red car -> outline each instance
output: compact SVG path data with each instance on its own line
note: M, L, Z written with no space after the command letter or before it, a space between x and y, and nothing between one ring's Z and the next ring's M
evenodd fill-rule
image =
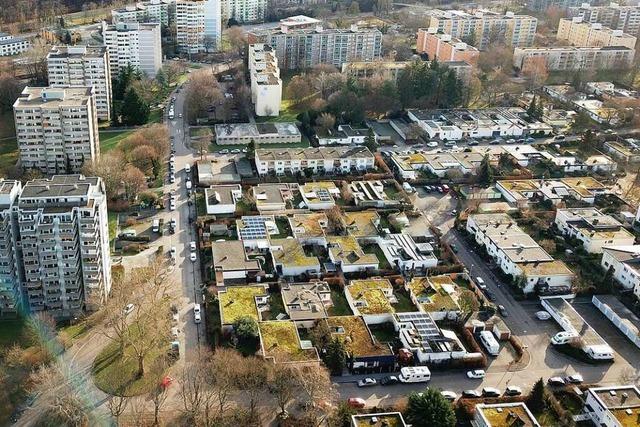
M364 408L366 405L366 401L361 398L353 397L347 399L347 403L349 407L353 408L360 409Z

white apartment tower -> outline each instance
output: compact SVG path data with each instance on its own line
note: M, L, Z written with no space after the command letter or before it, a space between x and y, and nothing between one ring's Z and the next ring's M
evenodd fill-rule
M222 29L221 23L222 17L220 0L176 0L176 38L178 50L189 53L212 52L218 50L220 46Z
M19 181L7 180L0 180L0 318L15 318L18 314L18 308L21 303L21 285L23 277L21 264L19 259L16 245L18 229L13 209L17 202L18 196L21 190L21 184Z
M221 5L222 17L225 23L232 19L241 24L257 22L263 22L265 18L265 14L267 6L267 0L222 0Z
M112 21L114 24L122 22L159 23L167 27L175 18L175 0L150 0L148 1L139 2L134 5L129 5L123 8L112 10Z
M99 120L110 120L112 99L111 74L107 49L103 46L57 46L52 49L47 56L48 79L51 86L93 86L95 95L96 109Z
M120 22L114 25L108 25L103 20L102 33L105 45L108 49L109 60L111 68L111 76L116 77L121 69L125 69L130 65L153 78L161 67L162 63L161 29L159 23Z
M94 87L77 86L73 87L26 87L13 105L16 133L21 166L25 168L35 168L46 174L78 173L85 162L92 162L98 158L100 153L97 116L94 91Z
M249 45L248 56L248 60L251 83L251 90L252 102L254 103L256 115L261 116L278 116L279 114L282 97L282 82L278 65L278 61L273 50L270 46L263 44L254 44Z
M13 209L17 216L22 262L24 269L23 294L25 306L31 312L47 311L57 318L66 318L80 314L83 310L95 311L104 303L110 291L111 281L106 193L101 178L78 175L56 175L51 178L34 180L27 183L19 196L17 205Z

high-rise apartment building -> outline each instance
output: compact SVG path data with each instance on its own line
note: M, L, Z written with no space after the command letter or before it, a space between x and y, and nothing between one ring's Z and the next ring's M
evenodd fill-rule
M532 58L544 58L549 71L559 71L568 70L572 71L587 70L626 69L632 66L635 50L624 47L611 46L609 47L558 47L536 48L518 48L514 49L513 66L521 69L526 66L527 61L536 60Z
M350 29L325 29L318 23L315 28L291 26L284 24L278 29L256 30L248 34L249 43L263 43L272 47L278 60L278 64L281 69L298 69L309 68L319 64L330 64L340 69L344 63L356 61L373 61L381 57L382 33L377 29L360 29L353 25Z
M159 23L166 27L175 20L175 0L149 0L136 3L133 5L129 5L123 8L112 10L112 22L115 24L121 22Z
M22 53L30 48L31 44L27 39L20 37L14 37L9 34L4 32L0 32L0 56L7 56L16 55Z
M176 0L176 41L178 50L189 53L214 52L220 48L222 28L221 24L222 18L221 4L220 0Z
M576 7L580 6L583 2L583 0L531 0L526 3L527 9L534 11L540 12L544 12L550 7L556 7L562 10L565 10L571 7ZM591 1L592 3L596 3L596 1Z
M114 25L109 25L103 22L102 27L102 34L106 48L107 46L112 76L116 77L121 69L131 66L153 78L161 67L162 63L161 29L159 23L120 22Z
M256 115L261 116L278 116L282 97L282 82L278 65L278 61L273 50L270 46L262 44L250 44L248 51L248 60L251 83L251 90L252 102L254 103Z
M95 311L106 301L110 290L111 282L106 194L101 178L78 175L56 175L51 178L34 180L27 183L18 198L17 206L12 207L17 221L21 254L21 263L24 269L23 293L24 305L31 312L47 311L55 317L65 318L78 315L84 310Z
M85 162L92 162L98 158L100 153L97 116L94 91L93 87L26 87L13 105L17 141L19 150L20 163L23 168L35 168L47 174L78 173Z
M21 190L21 182L12 180L0 180L0 318L12 318L17 316L21 301L21 285L23 278L21 261L20 263L18 249L15 244L18 240L17 235L18 231L16 217L12 209L16 206L18 196Z
M103 46L57 46L52 49L47 56L48 79L51 86L93 86L94 90L97 115L99 120L110 120L111 116L112 93L111 76L107 48Z
M419 29L417 35L417 42L416 53L426 53L430 61L435 59L439 62L454 61L463 61L476 66L479 56L479 51L478 49L463 42L459 39L454 38L448 34L438 33L436 28L431 28L427 29Z
M635 5L623 6L613 2L606 6L593 6L588 3L584 3L579 7L570 7L567 11L569 17L581 17L584 22L598 23L615 30L619 30L636 37L640 36L640 5Z
M221 0L221 9L222 17L225 23L232 19L241 24L247 23L262 22L264 21L267 7L267 0Z
M577 17L570 19L560 19L557 35L558 40L567 42L573 46L588 47L622 46L634 49L637 41L636 37L625 33L621 30L614 30L597 23L584 22L583 18Z
M437 9L430 12L430 20L429 27L434 28L439 32L450 35L454 38L465 40L481 50L486 49L490 43L497 41L504 41L514 47L525 47L533 45L537 27L537 18L526 15L517 15L512 12L507 12L503 15L488 11L478 11L473 14L457 10L441 10Z

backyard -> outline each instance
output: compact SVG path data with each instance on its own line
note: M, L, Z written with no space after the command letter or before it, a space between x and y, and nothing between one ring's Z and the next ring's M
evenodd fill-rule
M99 132L100 144L101 153L105 153L114 149L126 138L134 132L134 130L119 130L115 131L107 130L103 130Z

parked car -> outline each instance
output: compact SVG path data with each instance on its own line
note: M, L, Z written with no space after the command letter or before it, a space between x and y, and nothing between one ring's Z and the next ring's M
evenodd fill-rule
M544 311L539 311L535 313L535 316L540 320L549 320L551 316L550 315L548 312L543 310Z
M134 304L128 304L123 310L125 315L130 313L134 310L135 306Z
M482 397L482 395L479 391L475 390L464 390L462 393L462 397L469 398L478 398Z
M237 154L241 152L240 149L232 149L230 152L230 153L235 154Z
M170 202L170 206L169 207L171 211L174 211L176 209L176 205L175 200L171 200Z
M499 389L492 387L484 387L482 390L482 396L487 397L498 397L501 395L501 391Z
M189 245L190 251L194 252L195 250L196 252L196 243L195 241L191 241Z
M397 384L399 381L397 377L393 375L382 378L380 381L380 384L384 386Z
M177 339L179 336L180 332L179 328L175 327L173 327L172 326L171 331L172 338Z
M359 388L360 387L366 387L373 386L377 384L377 381L373 378L365 378L357 382Z
M457 397L458 397L456 393L452 391L441 391L441 395L447 400L449 401L453 401L457 399Z
M582 375L578 373L573 373L575 374L570 375L565 378L566 383L575 384L581 384L584 380Z
M485 377L486 376L486 372L483 370L477 369L479 370L472 370L467 372L466 374L468 378L473 379L480 379Z
M434 141L431 141L426 144L427 146L428 147L433 148L438 147L438 142Z
M499 145L501 142L501 140L497 139L493 140L490 143L490 145Z
M495 301L495 296L491 291L487 290L486 289L485 293L487 297L490 301Z
M227 149L223 149L219 151L219 154L228 154L229 152L229 150Z
M475 281L477 286L482 290L486 290L487 288L485 281L480 277L478 276Z
M190 261L195 262L197 260L197 256L195 252L191 252L189 257L190 259Z
M366 401L362 398L356 397L352 397L347 399L347 405L352 408L359 409L363 409L366 405Z
M551 386L562 386L566 385L566 384L565 380L561 377L550 377L547 382Z
M504 306L502 305L498 305L497 307L502 317L508 317L508 312Z
M452 244L451 243L450 247L452 251L452 252L457 254L459 250L457 246L458 245Z
M518 396L522 394L522 390L520 387L516 386L507 386L504 393L505 396Z

